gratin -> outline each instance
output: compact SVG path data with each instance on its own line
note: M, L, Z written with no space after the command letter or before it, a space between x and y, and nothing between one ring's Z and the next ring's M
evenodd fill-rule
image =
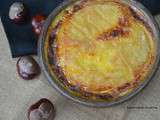
M52 21L52 22L48 29L44 50L45 50L45 58L50 71L52 75L56 77L64 86L67 89L74 94L86 99L99 100L112 100L126 95L130 93L144 81L150 70L152 66L155 61L155 52L156 54L153 32L149 24L144 20L144 16L139 12L133 9L129 5L124 4L117 0L78 0L78 1L62 10Z

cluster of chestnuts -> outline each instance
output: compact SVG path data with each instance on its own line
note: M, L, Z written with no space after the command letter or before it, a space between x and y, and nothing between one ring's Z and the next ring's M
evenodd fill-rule
M14 23L19 24L23 24L29 20L27 19L31 17L29 17L29 12L26 5L24 3L20 2L15 2L10 6L9 11L9 17ZM33 17L31 21L31 24L33 28L34 33L37 35L39 35L41 31L43 24L46 18L44 15L39 14L34 16Z
M51 101L45 98L41 99L37 102L29 107L28 112L28 120L53 120L55 115L55 110L54 106ZM18 59L17 64L17 70L20 77L26 80L28 80L32 79L37 76L40 72L40 68L36 61L32 58L34 57L28 56L24 56L26 57L22 57Z
M28 119L31 120L53 120L55 115L55 109L53 104L52 103L52 102L45 98L41 99L37 102L29 107L28 112ZM25 57L20 57L17 62L17 71L20 77L26 80L30 80L34 78L40 74L40 68L38 64L32 56L23 56ZM28 22L29 15L28 10L25 4L20 2L15 2L10 6L9 13L9 17L14 23L19 24L24 24L27 20ZM44 15L41 15L39 14L32 17L31 24L34 32L36 36L39 36L41 32L42 27L46 18Z
M21 57L17 62L17 70L20 77L26 80L28 80L32 79L40 73L40 68L36 61L31 56L27 56L25 57ZM28 22L29 14L27 7L24 3L20 2L15 2L10 6L9 11L9 18L16 24L22 24L26 23L27 20ZM41 32L42 27L46 18L44 15L42 15L38 14L38 15L33 16L31 22L32 27L34 32L36 35L37 36L39 36Z
M40 68L36 61L31 56L27 56L25 57L21 57L17 62L17 70L20 77L26 80L28 80L32 79L40 73ZM23 24L27 22L29 17L29 12L26 5L24 3L20 2L15 2L10 6L9 11L9 15L10 21L11 19L14 23L18 24L22 24L23 22ZM43 24L46 18L44 15L41 15L40 14L33 16L33 17L31 21L31 23L34 33L38 36L40 35Z

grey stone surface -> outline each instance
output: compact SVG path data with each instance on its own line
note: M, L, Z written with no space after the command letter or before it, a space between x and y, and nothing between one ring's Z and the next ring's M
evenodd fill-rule
M4 30L0 21L0 120L27 120L27 110L29 106L41 98L47 98L51 100L54 104L56 108L56 115L55 120L160 120L160 81L159 70L155 77L145 89L139 94L130 100L126 102L119 105L107 108L92 108L83 106L66 99L54 90L48 83L42 73L39 77L32 81L27 81L23 80L17 75L16 68L16 63L17 59L12 59L10 53L8 42ZM156 109L127 109L127 107L156 107ZM160 20L160 18L157 17L157 20Z

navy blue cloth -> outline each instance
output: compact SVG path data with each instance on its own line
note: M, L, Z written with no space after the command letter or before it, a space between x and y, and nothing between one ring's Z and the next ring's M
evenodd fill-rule
M47 16L54 8L60 4L63 0L1 0L0 3L0 12L1 18L9 43L11 49L11 53L12 57L16 57L26 55L32 54L36 54L37 52L37 39L32 30L31 23L31 22L26 23L28 24L21 25L17 25L15 24L9 19L8 14L9 7L12 3L16 1L20 1L24 2L27 6L30 12L30 16L32 17L34 15L38 13L41 13ZM137 0L143 3L151 12L154 15L160 12L160 0Z

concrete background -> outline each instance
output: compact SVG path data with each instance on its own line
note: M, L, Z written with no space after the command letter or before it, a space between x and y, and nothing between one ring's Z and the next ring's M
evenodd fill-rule
M16 69L16 65L17 59L11 59L10 51L7 39L1 23L0 21L0 120L27 120L27 110L30 105L34 103L41 98L47 98L51 100L54 104L56 108L56 115L55 120L160 120L160 74L160 69L154 79L150 83L142 92L130 100L126 102L116 106L107 108L92 108L83 106L66 99L54 90L48 83L45 78L43 74L42 74L37 78L35 80L29 81L22 80L17 74ZM128 107L152 107L152 109L147 108L143 109L128 109ZM156 20L160 23L160 16L156 16Z

